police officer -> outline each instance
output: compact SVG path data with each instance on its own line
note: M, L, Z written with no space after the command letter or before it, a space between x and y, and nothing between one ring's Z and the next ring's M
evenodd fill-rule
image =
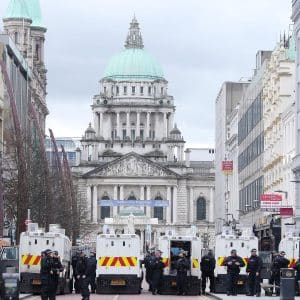
M187 258L186 256L186 252L182 250L179 254L179 257L175 264L175 267L177 271L176 281L177 291L177 295L186 295L187 291L187 272L190 268L190 262Z
M208 253L201 258L200 267L202 274L202 294L205 295L206 285L206 281L208 277L210 281L210 292L214 292L215 291L214 272L216 261L214 257L213 252L212 250L209 250Z
M80 283L78 278L77 277L76 269L77 263L79 259L80 255L80 253L78 250L72 257L72 263L71 261L73 272L74 285L75 293L80 293Z
M237 294L237 283L240 271L240 268L245 266L245 264L243 260L239 255L238 257L236 250L235 249L231 250L231 255L226 258L223 265L227 266L227 295L230 296L228 295L236 296Z
M289 260L285 258L285 252L283 251L281 251L274 259L272 263L271 270L272 273L271 284L275 283L276 289L276 295L280 296L280 269L283 268L288 268L289 262Z
M295 264L293 268L296 270L295 281L296 291L296 295L300 295L299 285L298 283L300 280L300 257Z
M76 276L80 283L81 292L82 300L89 300L90 292L89 293L90 274L90 270L87 257L85 256L84 252L81 252L76 267Z
M96 272L97 264L96 253L93 251L91 251L90 256L88 260L88 267L90 270L90 280L91 292L94 293L96 292Z
M152 280L152 294L155 295L158 293L159 294L161 293L161 289L163 277L163 269L165 268L165 264L163 262L161 257L162 251L158 250L155 253L155 257L151 263L152 275L151 282Z
M145 268L146 270L146 274L145 278L147 283L148 283L149 287L149 291L152 291L152 270L151 266L154 259L155 257L153 249L151 252L148 251L145 256L144 261Z
M41 277L41 299L44 300L54 300L56 297L56 287L55 283L54 278L52 275L53 271L52 272L53 264L53 255L52 250L48 249L44 251L44 255L41 260L40 279Z
M59 273L63 272L63 268L64 269L61 263L60 258L58 254L58 251L53 251L53 255L52 260L51 269L50 273L52 278L53 278L54 288L56 292L57 290L57 289L59 281Z
M257 297L260 297L261 293L260 279L261 271L263 264L262 260L258 255L257 257L257 252L256 248L251 250L251 255L248 259L248 263L246 269L247 274L248 272L248 280L249 290L247 294L247 296L254 296L255 293Z

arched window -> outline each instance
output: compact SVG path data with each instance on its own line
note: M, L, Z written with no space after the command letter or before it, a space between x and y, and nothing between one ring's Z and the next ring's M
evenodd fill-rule
M98 217L100 214L100 219L102 219L102 220L106 218L109 218L110 216L110 206L99 206L98 209L99 207L98 213ZM106 195L102 197L101 200L110 200L108 196ZM100 209L100 213L99 211Z
M205 220L206 218L206 202L205 198L201 197L199 197L197 201L197 206L196 211L197 209L197 216L196 214L197 220Z
M163 220L163 208L164 207L154 206L154 218L158 218L158 220ZM162 196L158 196L154 199L157 200L164 200L160 197Z
M18 42L18 32L15 32L14 35L14 41L16 45Z

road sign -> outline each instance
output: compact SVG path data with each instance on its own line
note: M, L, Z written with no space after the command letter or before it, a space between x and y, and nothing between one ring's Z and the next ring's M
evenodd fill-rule
M228 174L232 174L233 170L233 161L222 161L222 169L223 173Z
M283 216L293 216L293 208L291 207L281 207L280 210L280 215Z

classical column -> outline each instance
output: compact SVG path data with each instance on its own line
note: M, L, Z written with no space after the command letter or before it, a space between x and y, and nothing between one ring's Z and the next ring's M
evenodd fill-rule
M93 223L97 223L97 216L98 218L97 214L98 208L97 210L98 206L98 187L99 186L95 185L93 187Z
M177 223L177 186L174 186L173 189L173 223Z
M150 119L151 113L149 112L147 112L146 126L146 130L145 137L148 138L150 137Z
M189 200L190 206L190 219L189 217L190 223L193 223L194 219L194 188L192 187L190 187L190 202Z
M210 193L209 208L209 212L208 221L210 222L214 222L214 189L212 186L210 189Z
M140 112L137 112L137 116L136 127L136 137L140 137Z
M174 127L174 115L172 112L169 116L169 131L171 131Z
M141 246L140 251L141 249L141 253L144 253L144 230L143 229L139 232L141 232Z
M103 137L103 114L104 113L100 112L99 117L99 136Z
M113 197L115 198L112 200L118 200L118 187L116 184L114 187ZM113 217L114 217L118 215L118 206L113 206Z
M117 112L117 137L121 138L121 133L120 118L120 114L121 113Z
M130 131L130 112L127 112L126 115L126 136L130 137L131 136Z
M98 119L99 117L98 112L95 112L94 115L94 128L96 133L96 137L99 136L99 126L98 126L99 124Z
M155 114L155 122L154 126L155 130L155 140L157 140L159 136L160 127L159 120L159 114L157 111Z
M147 189L146 201L147 200L151 200L151 186L147 185L146 189ZM152 207L148 206L146 208L146 216L149 218L151 218L151 208Z
M89 184L87 187L87 205L88 219L92 220L91 210L92 202L91 186Z
M124 187L122 184L120 187L120 199L118 200L124 200ZM125 207L123 206L119 206L119 213L121 209Z
M166 209L166 218L167 224L171 224L171 187L169 186L167 186L167 200L169 203L168 207Z
M168 137L168 124L167 113L165 113L163 114L164 124L164 128L163 137Z

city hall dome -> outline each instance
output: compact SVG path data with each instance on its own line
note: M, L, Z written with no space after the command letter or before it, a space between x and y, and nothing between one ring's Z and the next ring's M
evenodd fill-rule
M127 81L146 80L150 80L148 81L163 79L163 72L161 67L154 57L151 56L148 52L144 50L144 47L138 23L135 17L134 17L131 23L128 35L125 44L125 49L120 53L114 56L110 61L104 73L104 79L110 79L119 81L122 80Z

